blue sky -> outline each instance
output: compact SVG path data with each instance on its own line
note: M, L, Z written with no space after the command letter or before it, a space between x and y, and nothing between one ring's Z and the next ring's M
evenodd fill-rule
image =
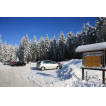
M54 37L55 36L58 42L59 37L61 30L64 34L66 38L67 36L66 34L70 32L71 30L75 35L78 31L81 32L83 25L83 23L85 23L89 22L91 24L89 25L95 26L95 21L98 19L95 17L0 17L0 31L2 42L3 43L4 43L6 39L6 43L8 44L12 44L14 46L15 44L19 45L22 38L24 36L28 35L29 39L31 39L32 42L33 40L34 34L39 42L40 37L43 36L45 38L48 33L49 39L50 39Z

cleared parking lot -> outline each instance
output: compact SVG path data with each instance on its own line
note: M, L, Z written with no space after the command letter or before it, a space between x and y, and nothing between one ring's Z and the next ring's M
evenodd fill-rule
M32 70L30 69L31 65L32 65L33 68L35 65L36 64L27 64L29 65L24 66L20 66L12 67L8 65L4 65L0 64L0 87L39 87L43 85L40 85L34 81L34 82L29 79L30 72L34 70Z

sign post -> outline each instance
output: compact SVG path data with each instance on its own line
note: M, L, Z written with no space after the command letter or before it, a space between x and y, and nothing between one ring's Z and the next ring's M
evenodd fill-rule
M101 72L103 73L102 76L103 74L102 78L103 80L103 84L105 84L105 71ZM104 51L104 64L103 65L105 69L105 49Z
M103 84L105 84L105 50L103 51L89 52L84 52L83 54L82 67L83 65L82 70L82 80L84 80L84 69L98 70L102 70L102 76Z
M82 80L84 80L84 69L93 70L97 70L102 71L102 83L105 84L105 70L106 72L105 63L105 54L106 46L106 42L100 42L102 43L97 43L84 45L78 46L75 51L78 52L82 52L83 57L82 60L82 68L81 66L82 72Z
M84 67L82 70L82 80L84 80Z

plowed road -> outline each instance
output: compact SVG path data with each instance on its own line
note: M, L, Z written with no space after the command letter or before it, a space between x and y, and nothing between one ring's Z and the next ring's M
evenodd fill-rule
M8 65L2 65L0 62L0 87L40 87L43 85L39 83L38 85L38 80L36 83L36 80L32 81L31 79L30 81L29 75L31 72L32 71L32 72L36 70L32 70L31 69L31 65L27 64L26 66L22 66L12 67ZM32 64L32 67L36 67L35 64Z

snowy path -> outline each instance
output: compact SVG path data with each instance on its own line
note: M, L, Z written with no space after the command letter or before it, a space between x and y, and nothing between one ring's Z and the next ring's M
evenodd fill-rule
M0 87L38 87L42 86L40 85L34 81L35 82L30 81L28 78L28 76L30 72L30 65L29 64L23 67L23 66L16 67L12 67L7 65L4 65L0 64Z

